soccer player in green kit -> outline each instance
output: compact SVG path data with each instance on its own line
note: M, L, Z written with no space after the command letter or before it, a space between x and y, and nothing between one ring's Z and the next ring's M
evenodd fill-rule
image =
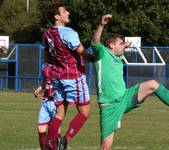
M112 17L112 14L103 15L101 21L96 30L93 36L92 42L92 46L94 53L95 57L95 61L96 81L98 101L100 110L100 121L101 143L101 150L111 150L114 136L115 132L118 128L118 124L122 118L125 113L141 105L141 104L146 98L148 96L153 93L164 103L169 106L169 90L164 87L154 80L150 80L133 86L129 88L126 87L123 77L123 64L121 60L125 49L129 47L131 43L127 42L126 44L124 41L124 37L120 35L116 34L110 34L105 42L105 47L100 41L100 40L104 27L109 21Z

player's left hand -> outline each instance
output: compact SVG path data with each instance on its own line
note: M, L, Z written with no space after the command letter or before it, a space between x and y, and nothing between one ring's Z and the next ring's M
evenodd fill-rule
M4 46L0 46L0 50L6 50L8 49Z
M103 25L103 26L107 24L112 17L112 15L111 14L107 14L103 16L102 15L101 25Z
M42 89L42 86L40 86L36 89L35 89L33 93L36 98L39 97L39 94Z

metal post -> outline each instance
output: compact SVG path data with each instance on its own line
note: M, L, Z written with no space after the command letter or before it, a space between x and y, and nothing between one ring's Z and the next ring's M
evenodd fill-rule
M19 66L18 61L19 55L18 57L19 53L18 54L19 47L17 43L16 45L16 55L15 62L16 60L15 65L15 91L18 91L18 76Z
M27 0L26 2L26 6L27 16L29 12L29 0Z
M153 79L156 79L156 72L157 74L156 66L154 66L153 69ZM156 53L154 48L153 51L153 63L156 63Z
M38 64L38 87L40 84L41 79L42 81L41 77L42 79L42 73L41 69L42 65L42 56L43 52L42 54L43 48L41 44L40 44L38 49L39 53Z

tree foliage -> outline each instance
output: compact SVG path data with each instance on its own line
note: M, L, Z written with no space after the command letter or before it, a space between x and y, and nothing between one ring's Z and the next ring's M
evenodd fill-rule
M10 41L15 42L24 43L28 43L36 41L34 39L38 38L39 37L35 36L39 34L39 20L38 13L39 13L36 8L37 4L37 2L35 1L30 1L30 6L29 13L27 13L26 6L26 0L23 1L19 0L12 0L14 1L9 0L5 0L1 3L0 7L1 11L0 12L0 34L3 35L9 35L10 37Z
M70 26L76 30L79 33L81 40L84 44L88 43L91 39L93 32L97 26L99 22L102 15L106 13L111 13L113 17L108 25L104 31L103 36L103 40L109 32L114 32L119 33L125 36L140 36L142 39L142 45L154 45L158 46L161 45L166 46L169 42L169 1L167 0L102 0L60 0L68 9L71 13L71 21ZM55 2L58 0L30 0L30 10L29 14L26 14L25 1L17 0L13 1L9 0L0 0L0 33L10 35L11 39L15 42L40 42L41 33L48 28L51 24L47 21L46 14L45 14L47 6L53 2Z

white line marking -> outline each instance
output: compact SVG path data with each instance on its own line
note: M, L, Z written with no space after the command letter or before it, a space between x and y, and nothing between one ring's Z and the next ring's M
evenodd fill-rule
M168 110L164 109L154 109L151 111L163 112L168 112Z
M92 146L90 147L81 147L80 150L98 150L101 148L97 146ZM115 146L117 147L113 147L113 149L127 149L130 147L124 146ZM22 149L24 148L20 149L16 149L19 150L40 150L40 148L30 148ZM147 148L145 147L137 146L133 148L136 150L142 150ZM79 148L71 147L68 146L68 150L79 150Z

